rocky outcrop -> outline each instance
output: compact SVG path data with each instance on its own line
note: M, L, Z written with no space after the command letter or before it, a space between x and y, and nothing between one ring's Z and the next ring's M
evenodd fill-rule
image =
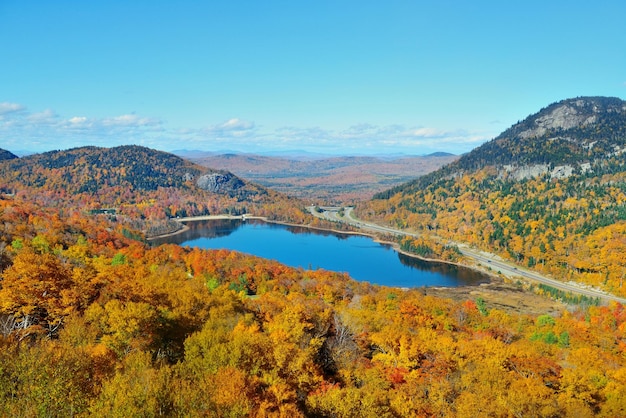
M593 113L585 112L581 108L585 101L579 100L570 104L566 104L555 108L547 114L536 118L533 128L522 132L518 135L523 138L538 137L544 135L552 130L561 129L565 130L581 126L586 126L595 123L597 119L597 107L592 108Z
M575 167L571 165L565 165L555 166L552 170L548 164L538 164L534 165L521 166L507 165L502 166L503 171L516 180L520 181L526 179L541 176L549 173L550 180L557 179L563 179L571 176L575 171ZM588 162L579 166L581 172L586 172L591 170L591 166ZM500 178L504 177L504 175L501 171Z
M196 183L199 188L215 193L225 194L229 194L244 186L243 181L230 173L220 173L216 172L203 175L199 177Z

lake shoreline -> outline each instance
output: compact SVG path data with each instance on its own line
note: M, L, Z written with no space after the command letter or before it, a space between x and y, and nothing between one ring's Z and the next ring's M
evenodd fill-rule
M430 296L450 299L459 302L482 299L489 309L494 308L511 313L536 315L547 314L558 316L569 306L561 302L538 295L528 289L528 287L496 272L490 271L484 266L471 265L435 259L428 259L400 250L398 244L381 239L379 236L361 231L341 231L326 227L290 223L271 220L264 217L246 215L245 219L256 219L272 224L304 228L337 234L363 236L369 238L378 243L391 246L395 251L409 257L427 262L442 263L464 268L483 274L487 280L479 283L454 286L427 285L419 287L385 286L400 291L418 291ZM181 223L181 229L172 233L151 237L150 240L181 234L190 228L181 222L194 222L212 220L242 220L243 216L221 215L213 215L209 216L193 217L176 219Z
M270 220L266 217L249 215L206 215L173 219L182 225L180 229L176 231L147 238L148 241L170 237L186 232L190 228L184 223L191 222L196 222L216 220L259 220L263 222L285 226L298 227L338 234L360 236L366 237L377 243L390 246L396 253L425 262L445 264L468 269L484 274L486 279L475 284L470 285L456 286L463 287L474 288L483 285L499 283L503 282L503 278L493 272L474 266L457 262L446 260L427 258L402 250L397 242L388 241L381 239L378 235L364 232L339 230L303 224L298 224L281 221ZM449 288L447 285L442 287Z

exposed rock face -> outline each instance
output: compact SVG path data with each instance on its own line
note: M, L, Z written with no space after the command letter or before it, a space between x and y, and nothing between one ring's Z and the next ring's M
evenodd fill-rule
M220 193L222 194L229 193L244 186L244 183L237 177L230 173L209 173L211 174L206 174L199 177L196 183L199 188L215 193Z
M538 176L539 176L549 171L549 167L547 164L538 164L536 165L519 167L514 165L504 165L503 167L504 171L511 174L511 176L517 180L521 180Z
M503 165L503 170L518 181L540 176L549 173L549 179L563 179L569 177L574 173L575 169L572 165L564 165L556 166L551 171L549 165L545 164L538 164L534 165L521 166L507 165ZM582 164L580 168L582 172L590 171L592 166L588 163Z
M592 108L593 114L590 115L586 112L582 112L580 107L585 104L584 100L579 100L570 104L566 104L555 108L548 114L538 117L534 122L535 127L531 129L522 132L518 135L523 138L537 137L545 134L551 130L560 129L569 129L581 126L589 125L595 123L597 119L596 114L598 110L597 106Z

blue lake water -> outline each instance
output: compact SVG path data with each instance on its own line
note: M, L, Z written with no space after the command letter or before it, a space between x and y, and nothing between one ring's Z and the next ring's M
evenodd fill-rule
M189 230L183 233L154 241L155 246L165 242L206 249L230 249L278 261L289 266L307 269L320 269L347 273L354 279L382 285L398 287L448 286L476 285L488 281L487 276L473 270L443 263L427 262L396 252L391 246L378 243L368 237L335 233L304 228L281 225L252 220L244 222L239 220L213 220L188 222Z

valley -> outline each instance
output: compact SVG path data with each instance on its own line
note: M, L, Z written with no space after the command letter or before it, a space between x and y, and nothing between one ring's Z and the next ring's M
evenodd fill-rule
M0 0L0 49L3 62L0 95L0 418L626 418L626 1L527 1L523 2L415 1L22 1Z
M256 183L225 168L208 167L166 152L134 145L106 148L90 146L19 157L7 151L0 154L0 416L367 416L388 417L423 416L624 416L626 387L626 287L626 132L626 102L616 98L581 97L552 103L474 150L445 162L383 161L365 158L298 162L249 156L224 156L269 182L299 193L287 194ZM409 288L371 284L331 270L287 266L272 259L224 248L205 249L172 243L148 245L149 237L181 231L181 221L199 217L246 218L256 216L269 222L319 229L372 235L411 256L447 263L446 268L462 264L492 274L492 281L475 286ZM216 227L214 235L231 234ZM273 245L267 235L259 244Z
M326 202L330 204L347 204L370 199L373 195L433 171L459 158L455 155L443 153L424 156L354 157L302 156L281 157L246 154L216 154L206 155L207 153L187 151L178 154L200 165L217 169L227 170L247 180L264 186L285 194L311 202Z

